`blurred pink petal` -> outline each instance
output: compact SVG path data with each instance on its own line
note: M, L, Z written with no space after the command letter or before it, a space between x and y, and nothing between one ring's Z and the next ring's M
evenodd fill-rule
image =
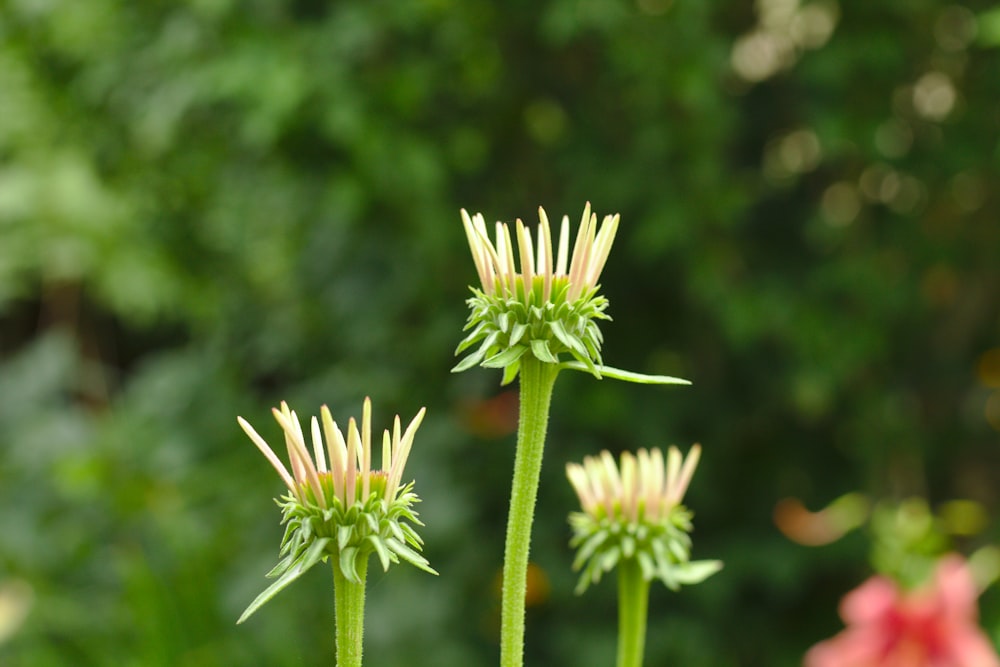
M805 655L805 667L1000 667L1000 661L994 648L978 625L977 589L964 560L958 555L948 555L940 561L930 582L922 588L911 592L901 591L895 583L884 577L874 576L844 597L839 611L848 627L836 636L816 645Z

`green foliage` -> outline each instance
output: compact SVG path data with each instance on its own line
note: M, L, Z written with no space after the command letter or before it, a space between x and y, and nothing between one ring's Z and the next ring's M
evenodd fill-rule
M574 534L569 545L577 549L572 568L581 572L575 591L582 594L591 584L598 583L604 574L613 570L623 560L633 560L638 563L641 576L647 583L656 579L675 592L683 585L700 583L722 568L720 561L691 561L691 539L689 534L693 529L691 512L682 506L678 506L656 523L647 519L633 522L619 516L594 517L584 512L572 512L568 518Z
M236 622L241 623L277 594L319 562L332 558L342 577L352 584L363 584L359 572L370 557L376 556L384 571L403 560L431 574L437 574L419 552L424 542L410 524L422 525L411 507L419 501L410 483L399 490L397 497L387 505L383 489L373 491L366 502L354 504L346 510L331 488L326 500L330 507L324 509L307 494L310 501L303 503L288 493L278 503L282 510L282 523L286 526L280 549L281 561L265 576L277 579L251 603Z
M0 9L0 579L30 586L33 601L19 630L0 645L0 663L17 667L104 665L181 667L321 664L333 653L328 577L285 591L273 612L233 625L270 563L281 520L270 501L281 484L232 422L235 414L260 413L280 400L351 407L367 394L397 413L428 407L428 420L407 469L422 488L425 552L443 576L370 578L367 658L374 664L456 667L496 661L495 589L512 457L491 372L447 373L474 278L458 209L486 210L507 221L543 206L574 211L586 201L623 217L601 284L609 304L602 354L619 366L695 380L684 392L606 383L562 372L555 395L532 553L549 586L529 610L527 664L602 665L613 655L612 586L594 586L582 606L574 596L564 517L573 504L561 464L595 452L700 440L706 454L685 502L698 511L697 552L721 557L727 569L701 586L651 601L647 664L792 666L809 645L837 630L836 600L869 574L863 538L815 551L789 542L770 524L776 500L793 495L816 507L857 488L877 498L972 498L996 518L1000 379L981 360L999 342L996 112L1000 62L994 4L800 2L785 15L764 15L774 3L576 0L507 4L405 0L400 2L7 0ZM1000 606L985 597L983 623L996 634ZM828 38L799 29L830 24ZM978 540L997 541L996 521Z
M559 354L568 353L599 378L599 368L602 364L600 349L603 337L596 321L611 319L603 312L608 306L607 299L597 294L597 288L588 289L575 300L566 298L571 284L565 279L554 280L551 298L543 299L543 279L537 276L527 299L498 293L490 295L472 287L474 296L466 301L471 311L465 329L473 329L460 343L455 351L457 355L479 342L479 347L463 359L452 371L459 372L480 364L486 368L504 368L503 384L511 383L517 375L521 357L527 352L543 363L559 364Z

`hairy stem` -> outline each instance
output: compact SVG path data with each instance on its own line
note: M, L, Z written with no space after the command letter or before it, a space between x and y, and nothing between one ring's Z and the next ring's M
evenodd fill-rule
M531 533L552 392L559 369L557 365L542 362L526 354L520 363L520 405L519 425L504 556L501 620L501 667L521 667L523 663L525 620L525 602Z
M641 667L643 658L648 608L648 602L650 583L643 578L640 566L633 557L619 561L618 569L619 634L618 639L617 667Z
M363 559L357 563L357 571L361 583L351 582L343 575L337 562L333 564L334 579L337 667L361 667L364 629L365 587L368 559Z

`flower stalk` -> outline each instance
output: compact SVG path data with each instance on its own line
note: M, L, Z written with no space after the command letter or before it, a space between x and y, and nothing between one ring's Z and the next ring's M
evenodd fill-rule
M600 352L604 337L597 323L607 319L608 300L599 293L599 281L619 226L619 215L605 216L600 225L588 202L570 254L569 218L564 216L556 244L546 214L540 207L539 224L535 238L519 218L513 235L508 224L496 223L494 241L489 237L483 215L460 212L480 283L467 303L471 310L465 329L469 332L456 348L456 355L467 353L452 371L457 373L476 366L503 369L501 384L508 384L520 375L520 415L504 558L501 627L501 667L521 667L523 662L525 597L531 532L551 397L559 369L584 370L599 379L606 377L649 384L689 384L686 380L665 376L644 375L605 366Z
M642 575L642 571L635 559L625 559L618 567L618 597L619 629L616 667L642 667L647 621L650 583Z
M368 562L366 558L357 567L358 582L348 579L337 565L333 565L335 608L337 667L362 667L366 579Z
M528 358L521 362L519 424L504 556L501 613L501 667L520 667L523 663L523 651L525 628L525 603L531 534L552 393L559 367Z
M577 588L579 594L614 568L618 569L619 628L617 667L641 667L644 649L650 583L656 578L673 590L703 581L721 568L720 561L694 561L690 560L692 513L681 504L700 457L700 447L695 444L685 459L676 447L669 448L666 460L659 449L640 449L637 456L625 451L618 462L605 450L597 457L585 457L583 464L567 464L567 475L580 500L583 511L571 514L569 519L574 534L570 545L579 548L573 567L582 572Z
M333 569L338 667L361 667L364 626L365 588L369 557L375 554L384 571L402 560L436 575L419 551L423 542L412 525L422 525L412 507L418 501L412 482L402 483L403 470L425 411L421 409L404 431L397 415L391 432L385 429L382 440L382 469L372 468L371 401L365 399L360 430L354 418L349 420L346 437L323 405L320 419L313 417L310 422L311 449L308 445L297 415L284 403L272 413L284 433L290 466L286 467L268 444L246 420L238 418L240 426L274 468L289 490L278 502L285 530L280 549L281 559L267 576L276 580L250 604L236 623L241 623L317 563L330 561Z

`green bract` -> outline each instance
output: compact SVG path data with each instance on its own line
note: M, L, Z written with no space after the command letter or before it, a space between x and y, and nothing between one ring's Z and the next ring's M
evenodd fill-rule
M530 233L519 218L515 224L519 262L515 262L514 245L508 225L497 222L495 241L490 241L482 214L471 217L462 209L462 220L483 289L472 288L474 296L467 301L472 311L465 329L473 331L457 346L456 355L479 342L479 347L454 368L456 372L478 365L505 369L504 384L517 377L521 357L529 353L542 362L558 364L560 353L567 352L599 378L601 334L595 319L610 319L603 311L608 307L607 299L597 294L599 277L607 258L617 230L619 216L606 216L598 232L596 215L591 214L589 202L585 208L571 258L569 254L569 219L564 215L557 250L553 244L548 218L543 209L539 209L540 224L537 231L537 252Z
M604 312L608 305L607 299L597 294L597 288L591 288L574 301L568 301L569 282L563 278L553 279L551 299L545 300L543 295L544 279L536 276L526 299L522 290L516 292L517 296L503 296L499 290L491 295L472 287L474 296L466 301L472 310L465 330L473 329L459 345L455 353L459 354L478 343L478 347L453 369L456 373L480 364L485 367L505 369L503 384L509 383L517 376L521 357L528 353L544 363L560 363L559 354L568 353L596 376L600 377L602 335L596 321L611 319Z
M644 580L658 579L674 591L681 585L699 583L722 567L720 561L690 561L692 513L680 503L700 457L700 448L696 444L684 462L677 448L670 447L666 467L660 449L639 450L637 457L626 451L622 454L620 470L609 452L603 451L599 457L586 457L583 464L567 464L567 474L580 499L584 511L572 513L569 520L573 533L570 545L578 549L572 568L582 571L576 590L581 593L624 560L633 559L638 563Z
M350 420L346 440L325 406L321 408L325 446L318 419L311 419L312 455L308 450L297 415L284 403L272 412L284 431L292 475L267 444L245 420L239 419L239 424L280 474L290 492L277 501L282 510L282 522L286 527L280 550L281 561L266 576L277 579L249 605L238 622L242 621L318 562L333 558L335 566L348 581L361 585L360 566L374 553L385 570L402 560L436 575L419 551L423 542L411 524L422 525L411 507L420 500L413 491L413 483L400 484L401 477L415 434L424 414L423 408L402 433L399 417L395 417L393 432L384 431L382 447L382 470L371 470L371 400L365 399L361 433L354 419Z
M571 257L569 251L569 218L563 216L558 245L554 246L548 219L543 209L539 209L539 225L535 243L520 218L515 223L517 259L510 229L507 224L496 222L495 242L490 240L482 214L470 217L464 208L461 213L467 237L480 280L481 289L471 288L474 296L467 300L471 313L464 330L470 332L456 349L456 356L478 344L452 371L459 372L476 365L504 369L503 384L509 383L518 375L521 359L526 355L563 368L588 371L598 378L605 376L640 383L689 384L686 380L665 376L648 376L603 366L600 351L603 340L597 321L611 319L605 312L609 301L599 293L598 280L606 262L617 231L619 215L605 216L598 231L597 216L592 214L589 202L585 207ZM565 353L573 359L561 359Z

